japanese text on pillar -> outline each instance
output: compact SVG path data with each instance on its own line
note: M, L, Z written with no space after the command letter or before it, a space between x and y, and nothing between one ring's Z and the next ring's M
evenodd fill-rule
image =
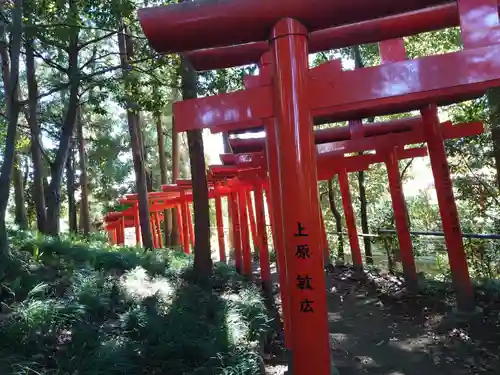
M313 289L312 285L313 281L312 277L306 274L304 275L298 273L296 280L296 285L297 289L304 291ZM303 261L307 261L310 257L310 249L308 243L298 243L296 247L295 257L299 260ZM303 313L313 313L314 311L313 305L314 301L305 298L300 301L300 311ZM305 231L305 227L299 221L297 224L297 232L293 235L296 237L308 237L308 235Z

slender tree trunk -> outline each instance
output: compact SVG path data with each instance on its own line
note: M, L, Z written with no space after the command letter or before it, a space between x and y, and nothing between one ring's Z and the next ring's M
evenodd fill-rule
M138 126L138 131L139 141L141 146L141 150L142 158L146 176L146 181L147 191L150 192L154 191L154 177L148 161L149 152L143 132L144 126L142 113L140 111L137 116Z
M193 197L195 234L196 241L194 251L194 268L195 274L200 282L204 282L212 273L212 264L210 242L210 223L209 208L208 189L202 132L201 130L187 131L189 153L191 169ZM184 100L189 99L197 98L197 74L186 58L182 58L181 66L182 82L182 95Z
M172 184L175 184L177 179L180 177L180 173L179 142L179 136L175 128L175 120L172 116L172 180ZM172 227L170 239L170 244L172 247L180 245L179 224L177 220L176 209L172 209Z
M162 121L161 113L156 113L155 118L157 134L158 150L160 166L160 179L161 185L168 184L167 169L166 157L165 146L165 140ZM164 221L165 243L165 247L170 247L171 245L172 216L171 213L172 210L165 210L163 214L164 214Z
M497 187L500 191L500 88L496 87L489 90L487 94L489 109L489 114L491 125L491 133L493 145L493 155L495 160L497 179Z
M13 176L13 180L15 200L15 222L19 227L20 229L24 230L28 229L28 220L27 216L25 196L24 192L23 175L21 168L21 161L18 153L16 153L15 156Z
M72 150L70 150L66 163L66 181L68 201L68 214L69 232L76 234L78 230L77 210L76 206L75 193L75 177L74 162L74 158Z
M69 94L68 106L61 133L60 141L55 160L51 167L51 179L48 192L47 211L47 225L46 232L50 235L55 236L59 235L60 227L61 183L74 131L78 107L78 94L80 82L80 75L78 62L79 52L79 33L80 29L77 27L71 27L69 31L68 60L69 82L71 82ZM69 18L70 24L77 24L78 12L78 2L75 0L69 0Z
M2 164L0 168L0 255L7 256L9 252L6 222L6 214L10 191L11 174L13 169L19 112L20 108L18 95L19 67L20 53L21 51L23 4L22 0L15 0L12 10L11 38L10 49L10 66L8 56L9 56L5 22L0 28L0 56L2 60L2 68L3 72L8 72L5 81L5 101L7 117L7 128L6 141ZM0 8L3 14L5 4L3 3Z
M180 172L179 175L182 178L190 178L190 169L189 152L188 148L184 147L184 143L182 137L179 137L179 162L180 160L179 169Z
M40 134L40 129L37 116L38 110L38 90L36 76L36 68L33 47L33 38L30 34L26 39L25 47L26 51L26 65L28 92L28 116L27 120L30 127L30 148L33 167L33 200L35 205L35 209L37 221L37 230L43 234L46 230L46 208L45 191L43 181L43 169Z
M88 195L89 197L88 186L87 161L85 146L85 140L83 130L83 113L82 115L83 108L80 103L78 110L77 121L77 137L79 158L80 176L81 202L80 202L81 230L84 236L88 236L90 232L90 217Z
M150 216L148 194L146 183L146 173L144 165L139 125L139 107L129 92L126 98L127 117L132 151L133 161L136 179L136 186L138 195L139 211L139 217L143 246L150 250L154 248L151 228L150 225ZM118 41L122 70L126 83L127 91L135 84L133 75L130 74L132 68L129 62L134 56L133 46L126 26L121 19L118 35Z
M335 192L333 184L333 179L328 181L328 195L330 208L334 217L336 226L336 231L338 234L338 246L337 261L344 263L345 259L344 248L342 228L342 219L339 211L336 205L335 196Z
M362 232L364 234L369 234L369 227L367 211L368 203L367 205L365 182L365 176L364 171L360 171L358 174L359 194ZM373 257L372 253L371 242L369 237L363 237L364 244L365 256L367 264L373 264ZM364 153L359 153L360 156Z

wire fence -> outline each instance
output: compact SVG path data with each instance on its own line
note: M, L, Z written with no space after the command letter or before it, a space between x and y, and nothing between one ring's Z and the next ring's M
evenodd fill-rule
M464 248L466 253L470 272L472 277L477 278L500 279L500 235L496 234L472 233L462 233ZM444 232L434 231L411 231L413 250L418 271L438 277L445 278L450 276L450 271ZM400 256L396 230L390 229L379 229L377 233L369 234L358 233L359 238L369 239L375 265L385 267L392 270L401 270ZM347 233L328 232L329 244L334 257L338 254L339 249L343 248L346 260L350 262L350 249ZM359 242L364 253L365 247L364 241Z

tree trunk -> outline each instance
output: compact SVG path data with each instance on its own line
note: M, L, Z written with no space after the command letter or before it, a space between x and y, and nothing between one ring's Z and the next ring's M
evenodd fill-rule
M76 234L78 230L77 211L75 197L75 182L74 159L72 150L70 150L66 163L66 181L68 201L68 217L69 229L70 233Z
M490 123L491 121L491 133L493 145L493 155L495 160L497 180L497 187L500 191L500 88L493 88L488 91L487 96L488 100Z
M158 149L160 168L160 179L161 185L168 184L167 171L166 157L165 146L165 140L162 121L161 113L156 113L155 118L157 134ZM164 214L165 247L170 247L171 245L172 216L171 214L172 210L165 210L163 214Z
M335 191L333 185L333 179L328 181L328 195L330 208L334 217L336 226L336 231L338 234L338 246L337 261L344 263L345 259L344 248L342 228L342 219L339 211L336 205L335 196Z
M37 230L43 234L46 230L46 208L45 191L43 181L43 168L40 135L41 133L37 117L38 109L38 90L36 76L36 68L33 47L33 38L30 34L26 39L25 47L26 51L26 66L28 93L28 116L27 120L30 127L30 148L33 167L33 198L35 205L35 209L37 221Z
M172 174L172 184L175 184L177 179L180 177L180 164L179 153L179 136L175 128L175 119L172 117ZM172 226L170 240L170 246L174 247L180 245L179 224L177 220L176 209L172 209Z
M7 118L7 131L2 163L0 170L0 254L5 257L8 256L9 252L6 222L7 207L9 199L10 191L11 174L13 169L19 112L20 108L18 94L19 64L21 48L23 8L23 4L22 0L15 0L14 6L12 10L11 38L10 49L10 67L9 64L9 49L7 39L5 22L0 28L0 56L2 60L2 70L5 78L5 102ZM0 10L4 13L5 2L0 6Z
M13 180L15 200L15 222L19 227L20 229L24 230L28 229L28 220L27 216L25 196L24 192L23 173L21 169L21 163L18 152L15 156L13 175Z
M359 194L362 232L364 234L369 234L369 227L367 211L367 204L365 182L365 176L364 171L360 171L358 174ZM367 264L373 264L373 258L370 238L365 236L363 238L364 244L365 256ZM362 151L359 155L363 155Z
M148 194L146 183L146 174L144 165L139 125L139 106L129 92L126 97L126 104L128 125L131 142L134 169L135 173L139 207L139 217L143 246L150 251L154 248L151 228L150 223L150 216ZM126 83L128 93L131 86L138 83L134 81L134 77L129 73L133 70L129 62L134 56L133 45L126 26L121 19L118 34L118 42L120 53L120 58L123 76Z
M137 116L138 126L138 132L139 142L141 146L141 151L142 159L146 176L146 184L148 192L154 192L154 183L153 172L149 166L148 157L149 156L148 149L145 142L145 138L143 132L144 125L143 122L143 117L140 111Z
M78 95L80 80L80 75L78 63L79 51L79 33L80 29L76 27L69 28L68 63L68 76L70 84L68 106L62 128L59 146L57 151L55 160L51 167L51 179L48 192L47 211L47 226L46 230L47 234L54 236L58 236L60 229L60 212L61 196L60 198L62 178L73 136L78 107ZM68 21L72 24L77 24L78 14L78 2L75 0L69 0L69 12Z
M191 171L194 212L195 238L196 238L194 250L194 272L199 282L203 282L211 276L212 272L212 264L210 242L210 223L209 208L208 189L202 132L201 130L187 131L188 143ZM197 97L197 73L186 59L182 58L181 66L182 84L182 92L183 100L192 99Z
M189 150L184 147L183 146L184 143L182 137L179 137L179 162L180 160L179 167L180 171L179 176L182 178L190 178L190 167L189 154Z
M90 232L90 221L89 206L88 195L89 197L88 186L87 161L85 147L85 140L83 130L83 113L82 115L83 108L80 103L78 110L77 121L77 137L79 158L80 176L81 202L80 202L81 230L84 236L88 236Z

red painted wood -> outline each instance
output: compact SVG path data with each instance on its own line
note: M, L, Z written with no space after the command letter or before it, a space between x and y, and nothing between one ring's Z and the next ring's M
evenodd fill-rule
M269 36L269 32L279 20L288 17L301 20L310 32L336 26L355 23L401 13L413 11L449 2L445 0L407 0L403 1L379 0L375 3L370 0L238 0L240 1L191 2L139 9L138 16L144 33L155 50L164 53L181 52L267 40ZM200 30L203 30L203 38L200 38Z
M432 171L434 176L436 190L438 202L442 223L452 276L453 284L454 284L458 308L463 311L470 311L475 308L474 301L474 294L472 284L469 273L466 254L464 249L457 208L454 197L452 183L448 164L436 106L429 106L422 109L421 113L424 120L424 127L427 139Z
M409 111L418 109L427 104L435 103L441 105L474 98L483 94L487 88L500 85L500 63L493 56L500 54L500 45L492 45L487 47L477 48L442 55L430 56L351 71L336 73L336 67L332 66L332 79L308 80L308 101L316 123L341 121ZM274 116L271 87L264 86L258 88L221 95L174 103L174 115L181 118L179 131L216 127L220 129L225 127L242 129L261 125L263 119ZM322 68L327 72L329 62ZM338 91L338 87L346 88Z
M217 225L217 230L219 250L219 260L222 262L226 262L225 243L224 228L222 208L222 201L220 195L216 195L215 200L216 221Z
M334 49L343 48L355 45L374 43L384 40L388 40L456 26L460 25L457 3L452 3L426 8L416 11L385 17L372 19L357 23L344 25L328 29L311 32L309 49L310 53L314 53ZM266 41L224 47L212 48L189 52L186 54L195 68L200 71L227 68L256 63L259 59L269 48Z
M363 268L363 264L357 231L355 216L353 209L348 177L346 169L339 171L338 175L340 191L341 191L342 201L348 234L351 251L351 254L354 266L355 266L361 269Z
M271 277L270 267L269 252L267 234L267 230L265 218L264 204L263 191L262 184L258 184L255 189L254 192L256 215L257 232L259 239L258 241L259 247L260 272L262 281L266 282L270 281Z
M281 191L280 200L282 211L284 236L286 253L285 258L290 295L291 335L291 348L293 352L293 372L299 374L313 373L319 375L331 375L331 370L325 283L321 237L319 205L316 170L316 155L314 135L307 99L310 95L307 84L303 77L308 73L307 30L299 23L291 19L282 19L274 29L271 46L273 52L275 72L273 82L275 112L278 126L275 128Z

